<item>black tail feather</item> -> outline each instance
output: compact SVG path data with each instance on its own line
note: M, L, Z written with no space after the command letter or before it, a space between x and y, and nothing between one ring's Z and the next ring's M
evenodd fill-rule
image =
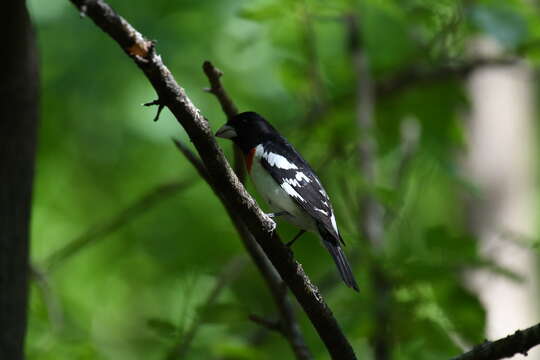
M323 239L322 241L325 246L328 250L332 256L336 264L342 279L346 285L359 292L358 286L355 279L347 259L344 252L339 244L334 244L330 242Z

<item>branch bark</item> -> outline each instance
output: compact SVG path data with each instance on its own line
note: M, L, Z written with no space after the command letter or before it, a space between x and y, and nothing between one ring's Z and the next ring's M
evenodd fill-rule
M513 334L492 342L493 341L487 341L474 347L472 350L456 357L455 357L450 360L495 360L515 356L513 355L520 354L527 355L527 352L533 347L540 344L540 323L524 330L518 330Z
M0 31L6 35L2 41L3 54L0 58L0 122L0 293L0 358L18 360L23 359L27 317L29 263L29 230L32 196L39 102L38 96L39 82L37 52L33 30L24 0L8 0L3 2L0 14Z
M216 190L221 195L226 208L240 217L293 293L310 319L333 359L357 359L351 346L317 288L312 284L299 263L295 261L291 252L278 238L274 230L275 223L265 215L245 189L229 165L222 151L217 144L207 121L187 96L184 89L178 85L170 72L155 51L154 44L146 39L125 20L116 14L112 8L102 0L70 0L80 11L88 16L106 33L119 44L124 51L144 73L157 92L159 103L167 107L185 129L201 158Z

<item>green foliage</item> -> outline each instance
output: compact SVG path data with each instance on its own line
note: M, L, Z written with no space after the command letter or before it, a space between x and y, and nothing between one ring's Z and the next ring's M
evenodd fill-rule
M477 297L463 285L465 271L482 267L506 276L513 276L480 258L468 227L461 195L474 190L460 174L458 154L465 145L462 112L468 107L462 79L444 76L421 84L411 83L391 95L377 93L374 134L361 134L356 128L357 95L356 76L348 45L343 15L359 15L362 41L376 85L406 71L429 70L466 61L465 47L478 33L494 37L509 51L517 51L534 61L540 59L538 51L528 45L540 37L538 10L520 1L479 1L468 7L456 1L389 0L343 1L181 1L122 2L110 0L111 5L146 36L157 41L157 49L181 85L216 129L226 119L213 97L202 91L208 84L200 68L207 58L224 71L224 85L241 110L256 110L274 122L316 168L333 199L339 223L361 287L358 295L337 282L334 266L313 235L306 235L296 244L293 252L316 284L329 283L322 291L361 359L372 356L369 341L375 327L376 290L370 275L377 263L391 282L390 333L395 359L428 359L449 357L459 352L458 342L475 343L484 338L485 313ZM239 272L209 306L207 300L227 263L245 252L221 204L202 180L186 189L167 196L134 220L129 221L61 263L48 277L49 289L33 285L27 346L29 359L164 359L195 323L198 327L190 348L188 359L292 359L288 345L279 334L266 332L247 319L251 313L275 319L276 309L260 275L251 262ZM150 86L127 57L87 19L82 19L66 0L32 1L30 7L39 38L42 69L42 113L32 229L32 261L39 266L54 252L91 227L105 222L158 184L197 176L187 161L174 148L169 138L189 139L166 110L157 124L152 122L155 110L140 106L156 97ZM363 194L373 196L385 207L384 250L374 253L360 235L358 223L361 216L357 199ZM358 170L356 145L371 137L378 143L376 184L370 184ZM418 144L403 168L403 124L412 120L420 128ZM308 344L318 360L327 354L303 313L297 314ZM278 226L284 240L296 233L288 224Z

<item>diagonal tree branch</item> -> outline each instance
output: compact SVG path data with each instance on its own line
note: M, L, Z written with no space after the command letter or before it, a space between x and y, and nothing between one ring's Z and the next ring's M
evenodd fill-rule
M58 330L62 328L64 321L64 314L58 297L52 289L48 275L35 265L30 265L30 270L31 278L33 279L35 284L40 291L43 303L46 304L48 319L54 330Z
M159 103L167 107L186 131L204 163L216 192L220 193L226 208L240 217L297 299L312 323L333 359L345 360L356 359L354 351L318 290L310 281L299 263L295 261L291 252L278 238L275 231L275 223L263 213L254 200L247 192L229 165L221 149L217 144L207 121L187 96L184 89L178 85L169 70L163 63L160 56L156 54L153 43L147 40L125 20L116 14L112 8L102 0L70 0L80 11L92 19L94 23L118 43L123 50L144 73L157 92Z
M486 341L483 343L476 346L470 351L451 359L452 360L495 360L515 356L513 355L520 354L527 355L527 353L531 348L540 344L540 323L524 330L517 330L514 334L506 336L507 337L494 341Z
M188 180L178 181L160 185L150 191L128 207L121 211L115 216L105 223L93 226L77 237L62 247L51 254L44 262L43 268L46 273L54 270L67 259L76 254L91 244L113 232L143 213L157 203L169 197L173 194L190 186L195 182L192 178Z
M253 322L268 330L277 332L283 334L283 329L280 322L279 321L275 321L259 316L255 314L251 314L250 316L249 314L249 319Z
M227 212L233 223L246 249L265 280L279 312L280 316L280 331L289 343L297 359L302 360L311 360L313 357L307 346L296 319L293 307L287 295L287 289L281 278L243 222L236 214L231 212L226 208ZM188 147L178 140L173 140L179 150L190 162L195 168L201 176L215 192L216 195L223 201L220 195L215 191L210 178L203 164L200 160Z

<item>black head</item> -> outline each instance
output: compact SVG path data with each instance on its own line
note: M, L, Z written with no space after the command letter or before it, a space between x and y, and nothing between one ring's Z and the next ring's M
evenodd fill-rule
M244 112L237 115L230 120L216 132L215 136L230 139L233 141L246 153L259 144L277 135L277 132L272 125L261 116L254 112Z

